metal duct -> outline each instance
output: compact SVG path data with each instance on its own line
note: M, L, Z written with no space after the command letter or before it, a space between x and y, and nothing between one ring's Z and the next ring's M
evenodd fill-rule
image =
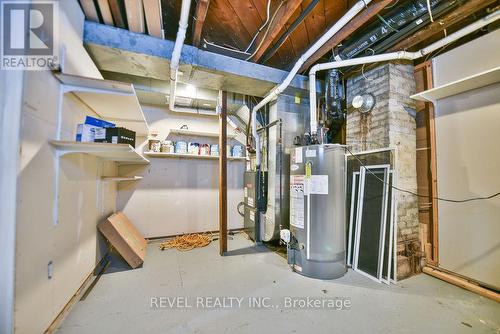
M351 38L352 41L340 46L334 60L343 60L352 58L359 54L365 50L406 26L413 22L417 22L421 16L428 15L427 0L416 0L397 8L383 17L379 16L380 21L370 27L366 33L359 37ZM439 6L448 8L458 3L458 0L430 0L431 9L435 9Z

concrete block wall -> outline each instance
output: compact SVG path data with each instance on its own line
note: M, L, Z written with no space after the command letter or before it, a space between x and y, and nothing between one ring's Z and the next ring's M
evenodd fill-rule
M351 145L356 152L387 147L397 147L396 176L397 187L414 192L417 190L416 165L416 127L414 102L409 98L415 91L415 83L412 65L403 63L386 63L349 78L347 82L347 102L349 107L354 96L371 93L374 97L376 102L372 111L366 114L362 114L351 107L348 109L346 142ZM407 193L396 191L397 206L396 210L397 224L397 272L398 279L408 277L420 271L420 256L421 258L417 197Z

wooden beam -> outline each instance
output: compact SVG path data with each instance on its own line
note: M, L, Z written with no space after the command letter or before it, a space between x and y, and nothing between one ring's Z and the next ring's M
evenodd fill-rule
M192 42L194 47L199 47L200 44L203 27L208 10L210 2L210 0L198 0L195 12Z
M417 177L419 192L427 195L428 197L419 198L419 219L422 235L421 241L427 263L435 266L439 264L438 251L438 216L437 189L436 148L434 106L429 102L416 101L417 119ZM414 71L417 91L423 91L433 88L432 67L432 63L430 60L416 66Z
M348 23L333 36L305 62L300 71L302 71L308 68L317 61L324 55L329 52L336 46L348 37L374 17L392 2L395 0L380 0L377 2L372 2L367 8L362 11L357 15Z
M439 264L438 221L438 203L437 198L438 194L437 189L437 162L436 143L435 120L435 114L434 105L428 102L428 137L430 150L429 151L430 186L431 204L432 229L431 234L432 256L432 263ZM432 63L429 59L425 67L426 75L426 82L427 90L433 88Z
M98 17L97 10L93 1L94 0L80 0L80 4L87 20L95 22L100 22Z
M164 38L163 31L162 23L162 19L161 14L162 16L161 5L160 0L143 0L145 14L148 31L148 35L163 39Z
M223 91L221 94L221 111L219 117L219 126L220 130L219 137L219 252L222 257L227 251L227 92Z
M493 300L500 303L500 294L473 283L460 277L435 269L428 267L424 267L423 272L427 274L435 277L457 286L470 291L478 294L482 296Z
M143 0L125 0L125 4L128 27L130 31L138 33L145 33L144 17Z
M282 30L285 26L288 21L299 7L303 0L288 0L285 5L281 7L274 20L269 28L269 32L264 40L263 39L265 35L264 31L260 33L254 45L260 46L260 47L252 58L254 61L258 62L264 54L274 40Z
M114 24L112 15L110 7L108 0L97 0L102 19L103 19L104 24L113 26Z
M430 37L436 34L464 19L470 16L475 12L483 9L498 1L496 0L470 0L458 8L457 8L447 15L439 19L423 28L410 37L404 39L390 49L389 51L396 51L408 49L424 41Z
M127 26L124 13L124 7L123 0L108 0L108 1L112 15L114 20L115 26L125 29L127 28Z

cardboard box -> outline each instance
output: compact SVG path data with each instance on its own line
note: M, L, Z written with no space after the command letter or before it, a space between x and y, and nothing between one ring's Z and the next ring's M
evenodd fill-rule
M106 140L106 129L104 128L96 128L94 132L95 133L94 140L96 142L105 142Z
M95 140L95 133L96 129L100 129L101 128L93 125L85 124L78 124L77 128L76 139L77 142L94 142Z
M106 221L98 224L98 229L132 268L136 268L143 264L145 258L147 246L147 242L141 234L122 212L118 212L108 217Z
M119 144L117 143L124 144L128 144L132 146L133 147L135 147L136 134L134 131L121 127L116 127L114 128L107 128L106 131L106 142L110 143Z
M85 123L91 125L103 128L111 127L115 127L115 124L107 121L89 116L86 116Z

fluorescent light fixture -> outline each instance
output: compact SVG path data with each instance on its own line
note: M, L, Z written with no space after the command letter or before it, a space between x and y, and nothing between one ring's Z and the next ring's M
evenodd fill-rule
M195 86L191 84L187 84L185 90L187 95L191 97L196 97L196 94L197 90Z

